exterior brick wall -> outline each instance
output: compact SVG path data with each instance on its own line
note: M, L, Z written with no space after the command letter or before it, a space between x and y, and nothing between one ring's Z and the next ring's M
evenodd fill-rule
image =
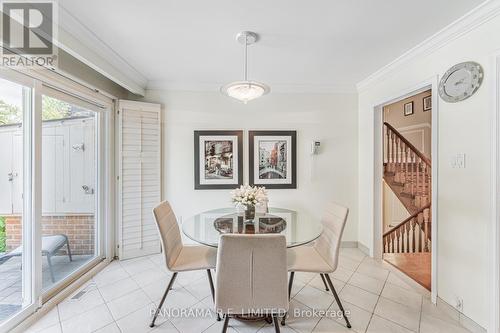
M94 254L94 247L95 221L93 215L84 215L76 216L69 215L65 216L42 216L42 234L47 235L64 234L68 237L72 254L79 255L87 255ZM6 240L7 252L19 246L22 240L22 231L21 216L6 216ZM61 254L66 254L66 249L63 247L60 251Z

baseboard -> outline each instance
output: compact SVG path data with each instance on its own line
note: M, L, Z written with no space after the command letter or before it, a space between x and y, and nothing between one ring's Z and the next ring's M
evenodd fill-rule
M358 242L358 247L364 254L368 256L370 255L370 251L369 248L360 242Z
M358 242L356 241L342 241L341 244L341 248L358 248Z
M369 255L369 249L363 244L357 241L342 241L341 244L341 248L357 248L361 251L366 255Z

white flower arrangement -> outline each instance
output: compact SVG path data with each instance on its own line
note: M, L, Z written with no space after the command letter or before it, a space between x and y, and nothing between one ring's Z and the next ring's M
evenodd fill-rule
M246 185L241 185L240 187L231 192L232 196L232 202L237 206L243 206L250 207L265 203L268 201L267 193L265 187L252 186Z

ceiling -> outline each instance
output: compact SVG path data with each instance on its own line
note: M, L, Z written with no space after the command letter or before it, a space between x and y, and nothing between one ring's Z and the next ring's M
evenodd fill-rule
M354 90L355 84L483 2L484 0L318 0L314 1L282 0L265 1L217 0L151 0L145 1L127 0L59 0L63 9L101 40L86 47L96 50L104 46L145 77L149 88L197 90L216 90L222 84L243 78L243 47L234 40L238 31L249 30L257 32L261 38L258 43L249 47L249 78L267 83L275 91L320 92ZM60 21L64 25L64 16L60 16Z

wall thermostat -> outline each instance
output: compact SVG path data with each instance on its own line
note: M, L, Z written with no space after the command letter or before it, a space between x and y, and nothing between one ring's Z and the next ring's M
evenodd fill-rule
M320 141L312 141L311 146L311 154L314 155L315 155L319 153L319 150L321 143Z

